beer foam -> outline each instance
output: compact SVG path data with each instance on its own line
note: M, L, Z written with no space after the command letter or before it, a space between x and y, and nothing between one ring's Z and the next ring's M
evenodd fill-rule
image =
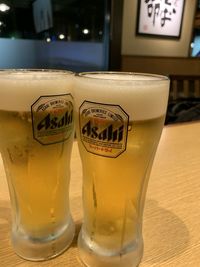
M110 74L102 73L83 73L75 77L75 85L74 89L75 103L76 112L84 101L96 102L104 104L117 105L121 106L129 116L129 120L143 120L155 118L165 114L168 100L169 88L169 79L166 77L158 75L143 74L137 73L108 73Z
M31 106L40 96L57 95L67 94L71 93L73 82L74 75L70 72L65 71L49 70L0 70L0 110L23 111L31 111Z

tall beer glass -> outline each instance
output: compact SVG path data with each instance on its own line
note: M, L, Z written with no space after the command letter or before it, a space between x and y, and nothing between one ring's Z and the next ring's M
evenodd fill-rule
M151 167L164 123L169 91L169 81L166 77L146 74L98 72L99 73L82 73L77 76L75 82L75 114L77 121L77 132L80 153L83 167L83 199L84 219L78 242L80 257L87 267L130 267L137 266L141 260L143 252L142 223L142 218L145 195Z
M8 70L6 71L0 71L0 149L4 164L9 188L12 210L12 243L17 254L26 259L37 261L54 257L66 249L70 244L74 235L74 225L70 214L68 193L69 189L70 172L69 168L70 162L70 156L72 147L74 127L73 108L73 99L70 92L72 87L73 73L63 71L27 70Z

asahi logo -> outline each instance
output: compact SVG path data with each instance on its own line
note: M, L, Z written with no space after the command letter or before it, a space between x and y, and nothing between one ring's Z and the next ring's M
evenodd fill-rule
M114 105L84 101L80 108L79 116L80 124L80 134L82 142L87 151L97 155L114 158L117 157L126 150L126 146L128 127L129 115L118 105Z
M110 141L114 142L117 141L118 143L123 140L123 135L124 125L123 125L118 128L114 130L114 128L113 124L111 124L107 127L101 131L99 131L99 127L95 126L92 126L92 122L91 121L87 121L89 122L82 128L82 134L85 135L89 136L94 139L97 139L105 141Z
M47 145L62 142L68 139L71 134L72 134L73 130L73 100L71 94L65 94L63 95L56 95L42 96L37 99L31 107L33 127L33 135L36 140L43 145Z
M59 129L65 127L66 127L72 123L73 117L73 110L71 110L70 113L68 111L60 118L56 116L52 116L50 113L43 119L38 123L37 128L38 131L53 129Z

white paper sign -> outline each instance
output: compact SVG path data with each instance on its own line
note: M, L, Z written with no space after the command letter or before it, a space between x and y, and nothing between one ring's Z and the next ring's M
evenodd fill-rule
M139 6L138 11L138 16L137 33L142 34L161 35L173 37L180 37L182 19L184 6L184 0L139 0L138 2Z

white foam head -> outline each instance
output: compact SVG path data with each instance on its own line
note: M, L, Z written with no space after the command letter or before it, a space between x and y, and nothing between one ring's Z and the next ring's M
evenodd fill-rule
M129 115L130 120L141 120L155 118L165 114L168 100L169 88L169 79L165 76L145 74L136 73L110 72L100 72L98 73L82 73L75 77L75 86L74 90L75 102L75 107L77 111L84 100L100 103L120 105Z
M71 93L72 86L74 77L72 72L53 70L0 70L0 110L25 111L31 111L31 106L40 96L53 95L66 94Z

